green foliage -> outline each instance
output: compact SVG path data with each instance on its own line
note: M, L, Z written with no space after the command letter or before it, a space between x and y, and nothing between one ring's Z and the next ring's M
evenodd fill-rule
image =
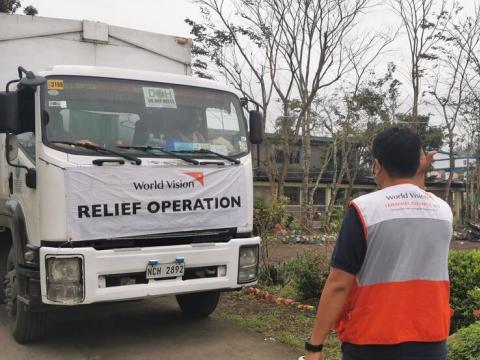
M480 360L480 321L465 328L460 329L459 331L451 336L448 342L448 358L451 360Z
M295 216L291 214L287 214L285 222L285 227L290 230L295 231L300 231L301 229L301 225L299 221Z
M263 285L272 286L278 285L283 286L285 283L285 273L283 267L272 264L268 264L262 268L259 274L259 280Z
M480 311L480 287L475 287L477 288L468 291L467 295L469 299L476 308L476 309Z
M288 202L286 198L282 198L269 204L262 198L256 198L254 202L254 231L256 235L262 236L270 234L277 224L284 225L286 221L287 217L285 206Z
M325 219L327 215L326 212L324 212L320 213L320 220L321 224L325 224L326 230L327 231L333 233L339 233L343 222L344 213L344 209L341 207L336 207L332 209L332 211L327 225Z
M430 126L425 131L423 136L424 142L424 146L428 149L439 149L442 147L444 140L444 136L441 128L440 127L436 127Z
M0 13L7 13L14 14L21 6L21 4L19 0L0 0Z
M322 291L329 273L329 262L326 255L317 253L312 251L306 251L301 255L293 258L278 265L269 264L263 268L259 276L262 286L273 287L283 297L291 297L298 301L310 301L317 302L320 297Z
M475 310L479 310L480 304L480 296L478 288L480 284L480 251L451 251L449 258L449 272L451 284L451 305L455 312L452 320L451 331L454 332L460 328L472 324L475 320L473 313Z
M26 6L23 11L25 15L34 16L38 14L38 11L34 6L30 5L28 6Z
M326 255L319 254L312 251L307 251L302 255L294 258L286 262L282 265L283 278L291 282L299 301L312 300L318 301L329 273L329 263Z
M225 59L225 50L230 47L235 46L236 42L242 39L242 43L249 44L256 48L261 48L265 43L264 37L268 35L267 33L253 31L251 28L240 25L236 25L230 22L226 27L222 29L217 24L213 24L210 20L210 10L206 7L201 7L201 11L204 19L203 23L198 23L191 19L185 18L185 23L191 27L190 33L193 38L192 54L194 61L192 65L195 75L203 78L214 79L214 75L209 72L209 65L214 64L217 69L224 75L232 72L241 72L238 63L234 66Z
M422 140L424 147L428 149L439 149L442 147L444 140L444 136L441 128L437 126L429 126L430 116L426 115L418 115L415 123L413 123L414 119L413 119L411 114L398 114L397 117L398 121L404 123L407 127L410 122L412 126L415 125L418 132Z
M372 73L373 78L361 85L351 97L346 99L348 106L354 113L356 117L360 116L360 112L364 112L367 116L369 122L376 122L375 119L383 123L390 123L395 119L391 119L392 107L396 107L399 98L401 82L394 77L396 69L396 65L391 62L387 64L387 71L383 77L375 78L375 72Z
M246 296L241 293L229 293L224 295L215 314L236 324L250 329L288 345L298 350L300 355L304 350L304 344L306 336L311 332L315 318L312 313L285 306L280 306L263 302L259 302L250 296ZM330 332L324 344L324 355L326 359L333 360L341 360L340 344L336 335Z

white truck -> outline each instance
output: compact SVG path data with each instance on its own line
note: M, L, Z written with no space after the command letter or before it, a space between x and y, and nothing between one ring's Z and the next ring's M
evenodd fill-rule
M189 76L191 40L108 25L104 23L14 15L0 15L0 87L0 140L0 276L5 281L0 296L13 320L13 334L18 343L38 339L44 332L47 312L58 307L145 298L151 296L175 295L182 311L192 317L208 316L216 307L220 292L254 284L257 280L260 239L252 235L253 203L251 145L262 141L262 116L257 109L247 111L248 103L223 84Z

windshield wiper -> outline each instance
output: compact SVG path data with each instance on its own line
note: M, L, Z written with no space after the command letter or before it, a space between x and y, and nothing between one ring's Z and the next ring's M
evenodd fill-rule
M200 163L199 161L191 158L185 157L169 151L165 150L164 149L160 147L146 146L117 146L118 148L131 149L140 150L150 154L156 154L152 152L155 151L159 151L163 153L182 160L189 163L196 165L199 165Z
M174 151L172 152L179 153L187 153L206 154L211 154L221 158L229 161L234 164L238 165L241 163L239 159L236 159L232 157L215 152L208 149L199 149L195 150L180 150Z
M114 150L113 150L88 143L73 142L67 141L61 141L51 140L50 143L57 143L67 145L82 147L86 149L87 149L110 154L121 157L127 160L132 161L136 165L140 165L142 162L142 160L136 157L125 154L123 154Z

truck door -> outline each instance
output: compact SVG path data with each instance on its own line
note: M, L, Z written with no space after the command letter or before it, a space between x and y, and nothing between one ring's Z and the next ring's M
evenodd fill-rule
M17 201L21 207L25 220L29 242L37 242L35 237L38 236L38 204L36 186L27 186L26 177L28 168L32 175L36 170L36 136L35 131L27 130L16 135L9 135L14 147L18 147L18 152L15 151L16 155L10 155L10 164L7 165L8 183L8 189L10 198ZM35 125L35 118L38 111L39 113L39 97L38 92L32 93L22 98L22 105L24 109L20 114L24 117L34 117L28 121ZM8 152L5 156L9 156Z

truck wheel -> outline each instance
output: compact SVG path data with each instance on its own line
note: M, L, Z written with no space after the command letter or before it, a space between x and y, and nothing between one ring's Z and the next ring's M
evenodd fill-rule
M0 304L5 304L5 296L4 292L3 281L7 272L7 265L6 265L9 252L11 247L11 243L8 230L4 230L2 231L0 226L0 281L2 282L0 285Z
M27 343L39 339L43 335L46 328L46 314L43 312L32 312L28 306L22 302L17 300L18 286L16 279L15 261L14 257L13 246L8 256L7 265L7 273L4 280L4 288L7 313L12 317L12 332L16 341L20 343Z
M209 316L216 308L219 301L220 293L219 291L213 291L209 292L205 292L176 295L177 302L184 315L193 318L204 318Z

